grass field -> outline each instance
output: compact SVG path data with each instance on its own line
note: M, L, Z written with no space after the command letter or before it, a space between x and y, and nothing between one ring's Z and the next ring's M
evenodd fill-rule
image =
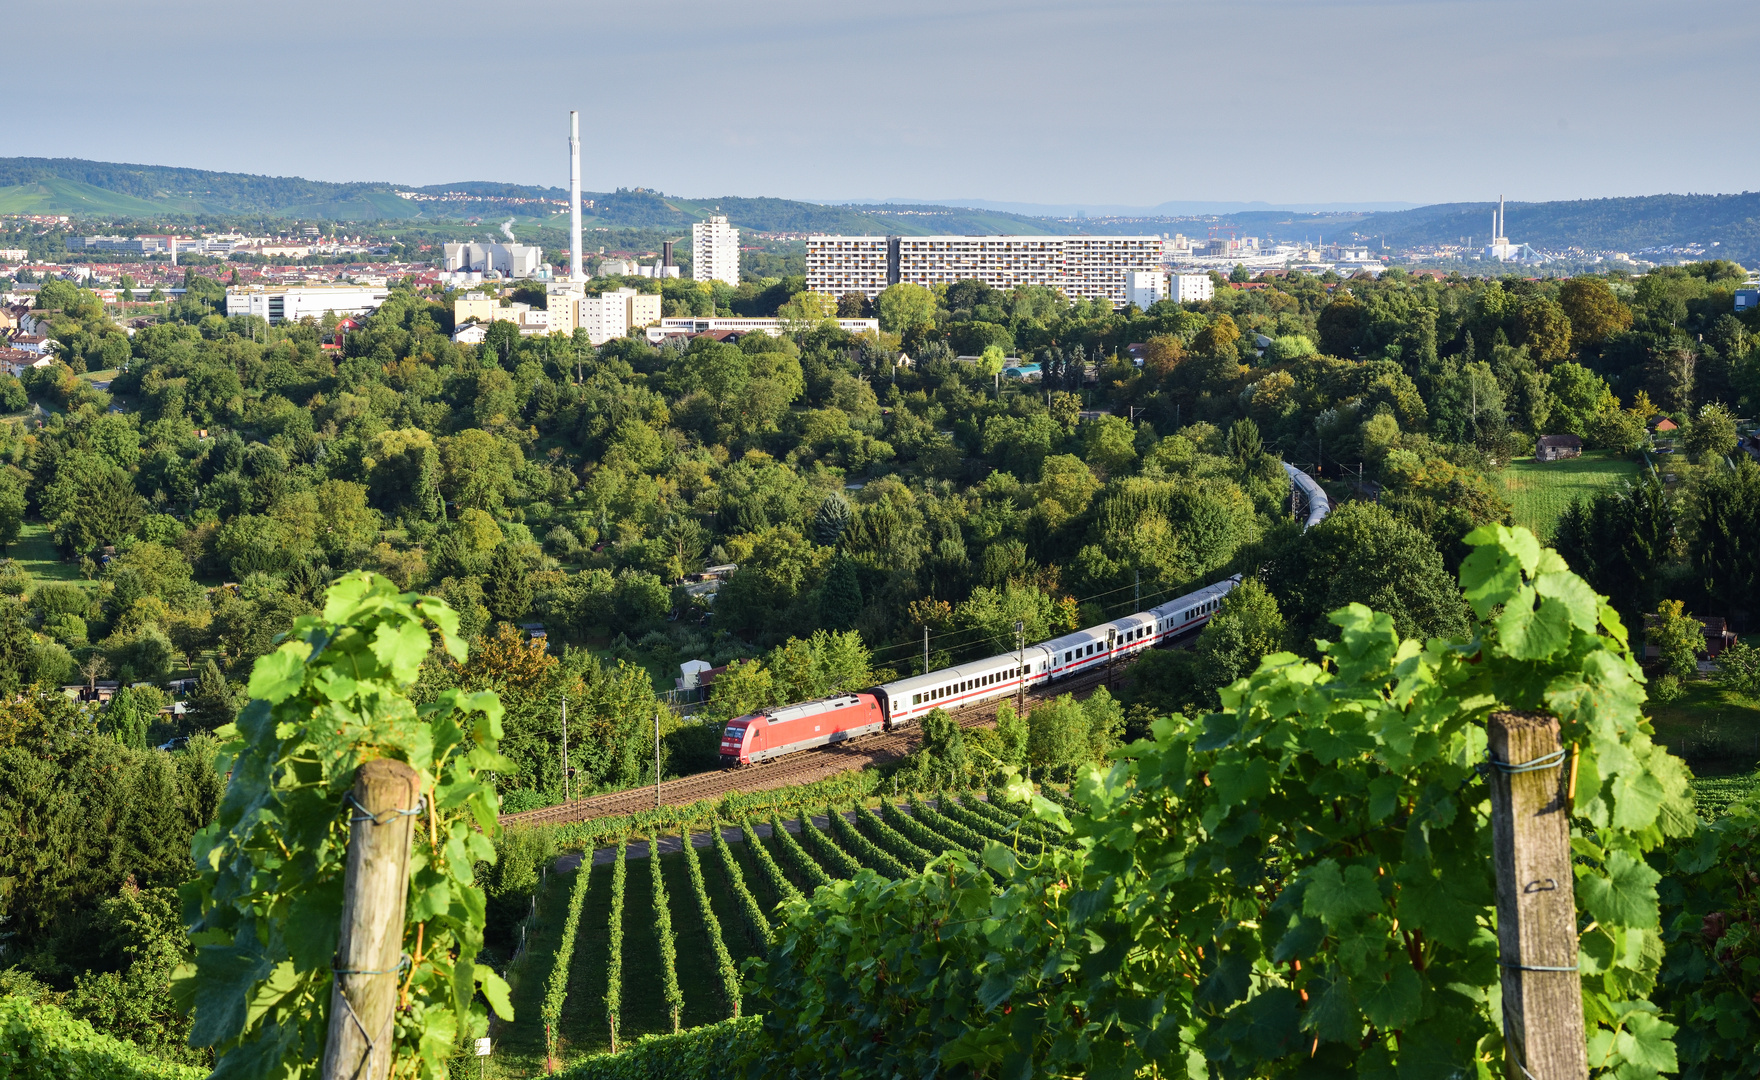
M1571 503L1580 498L1590 497L1603 488L1638 475L1641 466L1633 460L1616 457L1605 451L1589 451L1578 458L1549 463L1539 463L1531 458L1515 459L1502 473L1504 491L1512 504L1514 524L1527 527L1543 538L1550 536L1558 519Z
M1668 703L1652 701L1643 706L1656 727L1656 741L1687 760L1698 776L1724 776L1749 773L1760 760L1760 702L1720 687L1705 678L1684 681L1681 696Z
M79 564L75 562L63 562L53 540L49 525L39 522L26 522L21 527L18 540L6 553L21 565L38 583L56 581L85 585L92 585L82 577Z

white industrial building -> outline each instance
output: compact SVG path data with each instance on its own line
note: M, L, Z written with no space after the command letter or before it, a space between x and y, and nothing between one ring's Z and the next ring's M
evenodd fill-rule
M447 272L499 273L503 278L539 278L547 276L547 267L543 264L543 248L519 243L447 243L443 245L444 267Z
M733 286L739 285L739 231L728 225L727 217L716 215L703 222L694 223L692 227L693 278L697 281L720 281Z
M226 289L226 311L228 316L253 315L263 318L272 325L284 322L296 322L307 315L320 319L329 311L341 317L371 314L389 297L389 289L385 285L338 284L233 286Z
M1129 274L1158 271L1162 255L1160 236L995 236L812 236L807 239L807 285L810 290L833 296L855 291L871 299L893 283L911 283L928 287L975 279L1002 291L1035 284L1055 289L1071 299L1104 299L1116 307L1125 306Z

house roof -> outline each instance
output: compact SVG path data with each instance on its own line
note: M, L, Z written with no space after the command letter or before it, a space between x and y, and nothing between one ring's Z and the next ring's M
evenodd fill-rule
M1571 434L1541 436L1537 441L1537 447L1556 447L1582 449L1582 440L1579 436Z

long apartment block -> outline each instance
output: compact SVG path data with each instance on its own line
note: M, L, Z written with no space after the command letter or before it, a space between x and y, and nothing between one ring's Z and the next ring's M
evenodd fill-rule
M812 236L807 239L807 286L812 291L835 296L857 291L871 300L890 285L905 282L931 287L973 278L1003 291L1032 284L1055 288L1071 299L1104 299L1121 308L1126 304L1129 274L1160 270L1163 243L1159 236Z

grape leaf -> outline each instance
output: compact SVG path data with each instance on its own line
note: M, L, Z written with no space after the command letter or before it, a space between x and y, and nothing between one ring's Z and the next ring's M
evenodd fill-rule
M1304 875L1307 883L1303 901L1303 913L1320 917L1330 926L1339 926L1356 915L1372 913L1381 909L1382 899L1373 872L1366 866L1352 865L1342 871L1334 859L1326 859L1307 870Z
M1653 925L1658 919L1656 884L1661 880L1660 874L1643 861L1624 851L1615 851L1608 859L1604 873L1582 864L1577 867L1577 890L1589 912L1598 921L1609 926L1636 926Z

